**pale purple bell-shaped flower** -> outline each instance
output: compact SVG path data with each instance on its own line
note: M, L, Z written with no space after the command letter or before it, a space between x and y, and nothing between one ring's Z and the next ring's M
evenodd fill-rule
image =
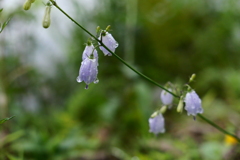
M98 62L98 56L97 51L94 47L92 43L88 43L85 48L82 55L82 60L85 60L86 58L91 56L92 54L94 58L97 59Z
M149 125L150 129L149 132L151 132L155 134L156 135L159 133L163 133L165 132L164 123L164 118L160 112L159 114L154 117L149 118Z
M79 76L77 78L77 82L79 82L79 83L83 81L86 83L86 87L85 88L87 89L89 84L93 82L94 83L98 83L99 80L97 78L98 70L97 68L98 64L97 57L95 57L94 54L92 59L91 54L89 58L87 55L83 61L82 61L79 72Z
M103 31L103 32L99 38L97 39L101 40L103 44L113 52L115 52L115 50L118 46L119 45L116 40L115 40L111 34L105 31ZM100 47L99 47L102 52L104 53L105 57L106 55L111 56L112 54L102 46L101 45L99 42Z
M172 104L173 100L173 95L168 92L167 92L164 90L162 90L160 97L161 100L164 105L168 105ZM169 89L167 90L171 91L173 90Z
M194 117L199 113L203 113L203 109L201 104L201 100L194 90L191 91L186 94L184 101L185 103L185 110L186 110L188 115L193 115Z

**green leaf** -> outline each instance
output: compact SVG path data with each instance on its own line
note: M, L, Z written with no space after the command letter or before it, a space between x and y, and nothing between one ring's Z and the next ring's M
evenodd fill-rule
M0 9L0 12L4 11L3 10L3 9L4 8Z
M0 34L3 30L7 25L11 19L10 17L8 20L4 22L0 31Z
M4 123L4 122L9 120L13 118L15 116L11 116L11 117L0 120L0 124Z

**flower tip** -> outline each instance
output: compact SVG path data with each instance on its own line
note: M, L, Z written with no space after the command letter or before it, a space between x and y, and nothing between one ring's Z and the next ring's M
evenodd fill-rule
M87 85L86 84L85 89L88 89L89 86Z
M31 7L31 2L32 4L31 0L26 0L26 1L23 6L24 11L25 10L29 10Z
M107 33L109 31L111 26L109 24L106 28Z
M189 83L193 82L196 76L195 72L194 74L192 74L189 80Z

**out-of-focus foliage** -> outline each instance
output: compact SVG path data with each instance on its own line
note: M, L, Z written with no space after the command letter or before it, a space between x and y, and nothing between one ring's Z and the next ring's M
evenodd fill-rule
M0 23L0 34L2 32L5 27L6 27L10 20L10 18L6 21L2 23L4 24ZM0 9L0 13L4 10L2 9L4 8Z
M22 10L21 5L25 2L17 3L10 10L0 2L0 6L5 8L0 17L1 23L12 15L11 21L0 35L0 119L16 115L13 119L0 125L0 159L20 160L25 159L43 160L41 159L62 160L84 159L93 160L170 160L174 159L183 160L209 160L230 159L237 160L240 156L240 146L225 138L223 134L199 119L195 121L184 111L181 115L174 110L178 102L175 100L171 110L164 113L166 132L157 136L148 132L148 119L155 110L161 107L160 97L160 90L127 69L114 57L105 57L99 49L99 84L90 84L88 90L84 90L85 84L78 84L76 80L85 43L89 37L80 29L53 7L51 15L52 21L51 25L47 30L42 28L41 23L45 7L41 1L36 1L27 12ZM106 26L111 25L111 33L120 45L115 51L119 56L123 57L141 71L163 85L169 80L177 86L181 86L187 82L192 73L196 73L197 77L192 86L202 99L205 116L233 133L240 134L240 107L240 89L239 85L240 75L240 46L240 5L238 0L219 1L211 0L150 0L146 1L134 0L125 0L121 1L105 0L67 1L57 0L58 4L76 20L94 34L96 27L100 26L104 30Z
M13 118L15 116L11 116L13 117L5 118L0 120L0 124L1 124Z

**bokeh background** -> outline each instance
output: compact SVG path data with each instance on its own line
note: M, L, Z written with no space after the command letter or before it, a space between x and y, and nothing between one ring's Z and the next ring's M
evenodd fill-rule
M52 7L50 28L44 29L41 25L45 7L42 1L36 0L29 11L25 11L21 8L25 0L0 0L0 8L5 8L0 15L0 22L4 22L11 16L11 21L0 35L0 119L15 116L14 118L0 125L0 159L21 160L168 160L176 159L181 160L217 160L221 159L232 160L240 160L240 149L234 140L220 132L199 118L195 121L184 112L182 114L176 113L175 108L178 103L175 99L173 108L164 113L166 132L157 136L149 132L148 119L152 113L162 106L159 96L161 90L132 72L113 56L107 58L99 50L99 83L90 85L88 90L84 90L86 84L76 82L84 46L89 36L68 19L54 7ZM104 30L106 26L111 25L111 32L119 44L116 53L136 68L162 85L171 82L177 87L182 87L188 80L192 73L196 73L197 77L192 86L202 99L205 116L230 132L239 135L240 127L240 54L240 1L236 0L124 0L120 1L112 0L81 0L73 1L57 0L58 5L94 35L98 25Z

